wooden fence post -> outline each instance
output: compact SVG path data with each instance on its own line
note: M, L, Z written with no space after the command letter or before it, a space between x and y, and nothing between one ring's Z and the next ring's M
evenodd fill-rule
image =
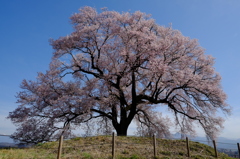
M240 146L238 142L237 144L239 157L240 159Z
M154 158L156 158L157 157L156 152L156 135L154 133L153 137L153 141L154 153Z
M115 159L115 133L113 131L112 136L112 159Z
M58 152L57 159L61 159L62 147L63 139L63 135L61 135L60 138L59 143Z
M218 158L218 156L216 144L215 140L213 140L214 149L215 153L215 157Z
M187 157L190 157L190 150L188 137L186 137L186 141L187 151Z

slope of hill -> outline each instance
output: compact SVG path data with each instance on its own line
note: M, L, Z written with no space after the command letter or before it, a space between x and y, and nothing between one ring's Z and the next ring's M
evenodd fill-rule
M69 140L64 140L63 145L62 155L62 159L72 159L76 158L87 159L110 159L112 152L112 136L96 136L94 137L82 137L76 138ZM115 144L116 147L115 152L116 159L149 159L153 158L153 144L152 138L134 137L116 137ZM45 159L56 158L58 150L58 142L48 142L39 144L31 148L25 149L0 149L0 158L8 159L12 158L21 159L43 158ZM157 139L157 159L186 158L187 153L186 146L186 142L183 140L177 140ZM215 154L213 148L203 144L196 142L190 142L190 150L191 158L201 159L208 158L208 159L215 158ZM232 159L225 154L219 152L219 158L226 159Z

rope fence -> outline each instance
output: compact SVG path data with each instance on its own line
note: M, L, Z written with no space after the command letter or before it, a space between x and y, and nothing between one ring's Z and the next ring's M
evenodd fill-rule
M214 141L194 140L190 140L187 136L184 140L182 139L172 138L169 140L173 140L171 146L169 147L166 146L165 140L161 140L161 142L158 141L155 136L151 138L146 139L146 142L144 139L144 143L132 142L133 143L126 142L122 142L118 140L115 140L119 137L114 135L116 134L114 132L109 140L109 144L104 143L88 144L84 144L76 146L64 146L64 140L62 135L58 140L58 148L49 148L47 147L45 148L52 151L48 153L53 153L57 154L57 159L61 159L61 156L66 153L71 149L72 150L73 149L77 151L85 152L89 152L93 150L93 146L96 151L100 148L104 146L104 153L111 155L111 159L115 159L116 155L120 153L123 154L128 154L130 150L131 151L141 151L142 147L144 147L144 151L147 158L156 158L160 155L168 155L171 157L175 156L173 155L178 155L188 157L199 156L206 157L208 156L204 156L203 151L204 153L204 148L200 151L196 152L195 150L194 152L193 144L198 142L205 143L203 142L207 143L204 145L212 146L214 149L214 154L211 155L218 159L218 151L226 153L226 152L222 151L227 149L223 149L219 148L219 145L228 145L235 146L235 148L228 151L230 151L235 152L231 155L227 154L231 157L240 158L240 148L239 143L235 144L231 143L217 142L213 140ZM179 147L185 147L185 149L178 150ZM11 136L9 135L4 135L0 134L0 136ZM166 143L168 139L166 139Z
M158 147L163 146L162 143L157 143L155 134L152 139L152 141L150 140L144 143L144 144L147 150L148 147L148 154L153 154L151 155L155 158L157 158L157 151ZM116 151L122 147L130 148L129 147L129 145L136 145L140 143L126 143L116 142L115 139L115 133L113 133L112 136L112 145L108 146L111 147L112 147L112 159L116 159L115 158ZM191 157L191 144L190 143L188 137L186 137L186 140L181 140L186 143L186 157ZM231 145L237 145L235 144L218 142L216 143L215 139L214 141L213 139L212 143L214 150L214 157L217 158L218 158L218 153L217 149L217 144L226 144ZM166 151L161 152L162 154L166 153L170 154L168 153L179 155L184 155L185 152L176 152L176 150L172 151L172 149L170 148ZM58 158L56 159L61 159L61 158L62 146L61 148L62 143L60 142L64 141L60 139L59 141ZM199 152L192 155L199 155L203 157L207 157L206 155L202 154L203 150ZM237 143L238 153L238 158L240 158L240 150L239 143ZM209 141L193 140L190 141L196 142L208 142L209 144ZM233 157L237 157L236 155L234 156L230 156ZM174 145L178 147L176 144ZM178 145L180 146L182 146L183 145ZM125 153L127 153L126 151Z

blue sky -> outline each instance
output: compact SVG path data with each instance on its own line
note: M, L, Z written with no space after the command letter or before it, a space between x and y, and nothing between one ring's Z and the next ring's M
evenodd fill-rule
M15 95L20 90L19 85L23 79L35 80L38 72L44 72L48 67L53 51L49 43L50 38L56 39L61 36L64 36L72 32L72 27L69 22L69 18L73 13L78 12L79 7L88 6L95 7L100 13L100 8L106 7L110 10L114 10L120 12L132 12L139 11L151 14L158 24L166 26L172 25L173 29L181 30L182 34L191 38L199 40L200 45L206 49L206 53L215 57L215 67L222 77L222 85L224 90L228 96L228 102L233 108L232 116L228 117L225 123L225 128L221 134L222 137L236 138L240 138L240 97L239 99L240 91L240 22L240 0L120 0L43 0L39 1L29 0L0 0L0 82L0 133L9 134L13 133L15 128L9 120L5 119L9 112L14 110L17 107Z

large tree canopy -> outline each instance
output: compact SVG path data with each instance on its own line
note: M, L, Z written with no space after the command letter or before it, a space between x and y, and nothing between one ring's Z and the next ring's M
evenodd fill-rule
M19 105L17 109L9 113L9 118L19 126L13 137L23 139L31 139L41 141L47 140L68 124L68 132L80 125L89 121L100 118L98 121L109 121L100 123L108 125L111 123L118 135L126 135L130 123L135 120L143 133L150 132L156 133L160 136L168 136L171 120L182 134L195 134L194 124L200 124L208 137L214 138L223 126L223 118L216 112L230 113L229 107L225 102L227 98L220 85L221 77L213 68L214 61L213 57L204 54L204 49L200 47L197 41L184 36L180 32L169 27L159 26L150 16L138 11L134 13L120 13L113 11L103 10L100 14L92 7L84 7L77 13L71 16L71 20L74 30L71 34L56 40L50 40L55 51L49 69L46 73L39 73L36 81L30 81L24 80L21 86L22 90L17 96ZM156 111L160 110L166 106L172 115L166 118ZM36 134L37 129L42 130L40 134Z

